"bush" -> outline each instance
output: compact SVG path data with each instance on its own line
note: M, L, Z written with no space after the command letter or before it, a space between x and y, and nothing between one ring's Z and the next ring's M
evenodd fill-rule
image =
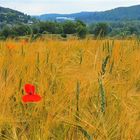
M77 36L82 39L86 37L87 31L86 27L80 25L77 29Z
M67 21L63 23L63 32L66 34L72 34L76 33L76 26L75 22L69 21Z
M105 37L109 32L109 25L106 23L97 23L95 28L94 33L97 38L97 36L101 37Z
M12 32L10 28L11 27L5 26L2 30L0 34L0 36L3 36L1 37L6 38L12 35Z
M66 38L67 38L67 34L63 33L62 32L61 37Z

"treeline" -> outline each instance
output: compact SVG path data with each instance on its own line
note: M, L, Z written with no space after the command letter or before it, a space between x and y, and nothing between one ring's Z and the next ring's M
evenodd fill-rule
M95 34L101 32L101 36L102 34L102 32L105 32L105 36L106 35L110 37L127 37L136 36L140 36L140 21L123 21L119 22L121 21L116 22L118 21L114 22L100 23L98 23L90 24L88 28L89 33L91 34ZM98 31L101 30L102 30L102 31Z
M62 36L60 37L66 38L68 34L72 34L77 36L80 38L85 38L87 34L91 34L95 37L103 37L107 36L112 37L120 37L135 36L139 36L140 34L140 21L122 22L98 23L87 25L84 22L80 21L72 21L58 22L54 22L48 21L46 22L40 22L32 24L25 24L9 25L3 26L0 30L0 38L4 38L4 39L9 37L26 36L28 35L37 36L44 34L59 34Z
M53 22L47 21L49 22L39 22L31 25L25 24L20 24L11 26L7 26L9 25L3 27L0 32L0 36L4 38L10 37L23 36L30 35L47 34L61 34L62 37L67 37L67 34L74 34L81 38L85 38L88 30L87 31L87 27L85 23L81 21L71 22L73 21L68 21L61 23L57 22Z

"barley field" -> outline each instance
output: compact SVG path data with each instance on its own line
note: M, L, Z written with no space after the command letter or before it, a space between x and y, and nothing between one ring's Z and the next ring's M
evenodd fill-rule
M72 39L64 40L47 38L43 40L39 39L35 41L15 40L10 39L5 41L0 41L0 122L0 140L140 140L140 41L135 39L127 40L103 40L83 39L85 40ZM36 86L36 91L43 99L37 103L26 103L22 102L22 96L25 95L24 86L27 82Z

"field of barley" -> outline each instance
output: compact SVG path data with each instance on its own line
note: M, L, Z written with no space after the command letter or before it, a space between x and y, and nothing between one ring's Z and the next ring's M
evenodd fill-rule
M140 140L140 41L135 39L131 40L97 40L87 39L83 40L71 39L65 40L45 38L47 39L33 41L17 40L12 40L0 41L0 140ZM21 96L25 95L24 85L28 83L35 85L36 91L43 99L37 103L24 103Z

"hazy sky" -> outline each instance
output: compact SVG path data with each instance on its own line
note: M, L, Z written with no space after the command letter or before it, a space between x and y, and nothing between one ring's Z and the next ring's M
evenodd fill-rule
M84 11L102 11L113 8L123 6L128 6L140 4L140 0L0 0L0 6L11 8L17 10L18 10L27 14L34 15L36 15L48 13L72 13Z

